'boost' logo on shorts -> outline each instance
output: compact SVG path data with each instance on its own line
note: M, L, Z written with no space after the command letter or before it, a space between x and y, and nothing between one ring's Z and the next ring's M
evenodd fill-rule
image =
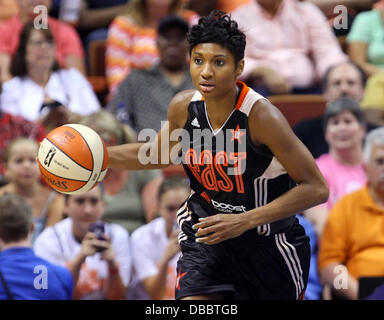
M219 211L224 212L235 212L233 211L240 212L245 212L246 210L245 206L242 205L236 206L229 204L224 203L220 203L211 199L211 202L214 207Z

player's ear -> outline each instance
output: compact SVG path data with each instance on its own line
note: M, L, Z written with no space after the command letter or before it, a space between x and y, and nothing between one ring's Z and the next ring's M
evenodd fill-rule
M244 59L242 59L237 63L236 70L236 77L239 77L242 73L244 69L244 63L245 65Z

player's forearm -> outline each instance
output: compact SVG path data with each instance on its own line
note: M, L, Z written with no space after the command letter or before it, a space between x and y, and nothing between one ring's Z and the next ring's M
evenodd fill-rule
M112 168L131 170L156 169L160 169L168 165L162 165L158 160L157 153L152 148L151 144L147 143L131 143L117 146L109 147L108 148L109 161L108 166Z
M311 183L301 183L296 186L281 196L264 206L253 209L244 213L244 217L249 225L249 229L254 228L257 226L274 222L281 219L286 218L295 214L301 212L324 202L328 199L329 193L328 186L324 183L320 182L315 184Z

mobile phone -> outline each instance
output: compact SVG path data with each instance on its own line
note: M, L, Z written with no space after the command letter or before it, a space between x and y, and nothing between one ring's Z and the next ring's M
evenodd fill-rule
M105 226L104 222L100 221L94 223L92 223L89 228L89 231L95 233L98 240L106 240L103 235L105 231ZM95 247L99 253L107 248L96 246Z
M100 221L97 222L93 223L92 223L89 228L89 231L95 233L97 237L98 240L106 240L103 235L105 232L105 226L104 222Z

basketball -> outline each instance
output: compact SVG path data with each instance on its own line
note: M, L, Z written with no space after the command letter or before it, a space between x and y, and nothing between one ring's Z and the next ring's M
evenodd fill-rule
M51 131L44 139L40 145L38 153L38 164L41 172L45 180L52 188L61 193L68 194L81 194L91 189L103 180L107 171L108 159L108 154L106 146L101 137L92 129L86 126L78 124L66 124Z

